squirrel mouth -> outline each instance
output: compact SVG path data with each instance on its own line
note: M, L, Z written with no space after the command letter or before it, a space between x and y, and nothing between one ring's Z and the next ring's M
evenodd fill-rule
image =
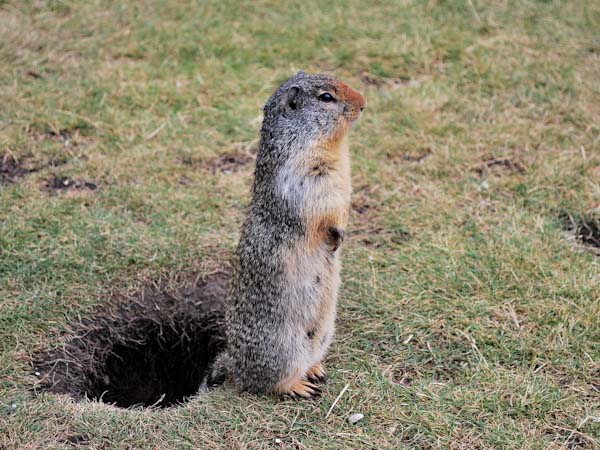
M351 125L353 125L361 118L362 114L362 107L361 110L357 111L356 110L348 112L344 112L343 116L346 121Z
M344 109L343 113L343 117L350 125L354 125L361 117L363 111L366 106L366 102L364 100L361 95L362 102L355 104L347 104Z

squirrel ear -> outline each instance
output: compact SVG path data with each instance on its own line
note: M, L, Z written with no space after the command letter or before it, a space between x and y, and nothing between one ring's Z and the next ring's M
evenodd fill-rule
M300 88L294 84L286 90L282 96L278 106L279 111L283 112L287 112L291 111L296 110L297 106L297 97L300 92Z

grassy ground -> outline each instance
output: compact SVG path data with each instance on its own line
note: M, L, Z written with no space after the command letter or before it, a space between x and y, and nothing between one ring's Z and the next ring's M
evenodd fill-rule
M600 207L600 3L593 1L424 1L240 2L142 1L0 1L0 174L0 448L59 448L79 446L101 448L600 448L600 259L564 230L566 216L582 221ZM66 397L32 391L31 359L36 351L61 345L66 327L117 294L134 292L159 279L176 286L182 274L214 272L232 253L247 200L262 105L280 81L299 70L334 73L367 96L369 107L352 136L354 212L346 243L337 337L327 362L330 377L322 398L315 402L296 402L238 394L226 388L193 399L184 406L162 410L126 410L99 403L78 403ZM345 421L352 411L366 416L354 426ZM349 387L327 418L327 412L347 383Z

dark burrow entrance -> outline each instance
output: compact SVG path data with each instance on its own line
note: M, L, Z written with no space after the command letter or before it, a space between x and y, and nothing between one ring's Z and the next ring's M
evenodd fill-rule
M207 375L214 358L224 346L223 310L228 274L221 272L205 280L193 283L190 287L173 292L156 289L148 290L133 298L120 298L91 317L76 324L66 342L59 348L38 354L34 361L34 369L43 389L56 393L66 393L79 400L86 398L113 404L121 407L140 406L166 407L176 405L197 393Z
M589 214L579 215L563 214L561 218L567 230L574 233L577 239L584 244L590 247L596 254L600 256L600 214L595 214L591 213Z

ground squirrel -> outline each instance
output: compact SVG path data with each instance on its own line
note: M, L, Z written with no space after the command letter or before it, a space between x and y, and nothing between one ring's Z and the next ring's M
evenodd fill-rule
M227 348L217 359L214 373L225 372L239 389L257 393L275 393L308 398L318 395L320 391L317 384L326 377L321 362L333 338L338 288L340 283L340 248L349 216L351 187L349 150L346 137L351 126L359 117L366 105L364 97L344 83L328 76L299 72L280 86L264 106L264 114L249 211L242 228L229 290L226 317Z

